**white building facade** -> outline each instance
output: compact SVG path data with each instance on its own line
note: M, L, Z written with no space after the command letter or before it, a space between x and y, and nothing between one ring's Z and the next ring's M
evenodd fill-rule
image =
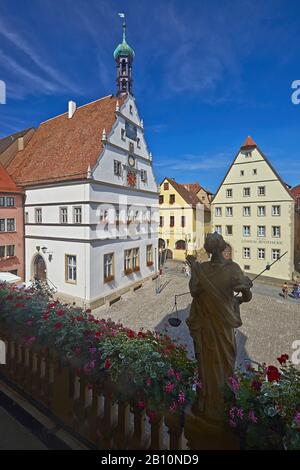
M68 112L41 124L23 150L19 152L9 166L8 171L19 184L25 188L25 260L26 282L36 278L48 281L49 285L55 288L59 299L94 309L106 303L113 302L130 289L137 289L147 280L155 279L158 271L158 189L152 167L152 156L149 152L144 137L144 127L137 110L135 100L131 93L132 85L132 64L134 52L126 42L124 25L123 40L114 53L117 67L117 97L111 95L77 108L75 102L70 102Z
M249 136L228 171L212 202L212 220L213 230L223 235L224 239L230 246L233 258L241 267L244 271L253 274L259 274L269 265L284 255L270 270L265 272L265 276L286 280L292 279L294 271L295 202L287 186L282 180L263 153Z

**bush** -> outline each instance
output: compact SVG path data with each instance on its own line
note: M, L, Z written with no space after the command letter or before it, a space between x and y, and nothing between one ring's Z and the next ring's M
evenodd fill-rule
M51 299L51 292L45 291L38 286L22 291L2 283L0 287L0 322L20 341L36 350L47 349L57 355L65 365L71 366L80 374L85 374L90 384L101 383L109 379L113 385L115 399L129 401L134 406L146 410L150 418L154 417L156 411L168 409L174 412L181 412L185 406L193 402L198 381L196 362L189 359L185 347L176 344L166 335L149 331L136 332L110 320L97 320L89 310L85 311L78 307L67 305Z
M227 397L226 418L227 423L240 435L243 447L247 449L300 449L300 373L290 361L286 353L278 358L280 367L262 365L256 370L248 365L245 371L237 371L235 377L230 378L230 390Z

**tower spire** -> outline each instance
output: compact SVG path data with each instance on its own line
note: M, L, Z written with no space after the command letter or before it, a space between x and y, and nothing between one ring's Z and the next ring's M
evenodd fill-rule
M123 37L122 42L117 47L114 52L114 57L116 62L117 78L117 96L122 96L128 94L132 94L132 64L135 54L133 49L127 44L126 37L126 21L124 13L119 13L119 16L124 19L122 25L123 33Z

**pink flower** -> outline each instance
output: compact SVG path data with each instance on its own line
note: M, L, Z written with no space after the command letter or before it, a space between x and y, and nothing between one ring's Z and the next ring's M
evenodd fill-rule
M166 394L167 393L172 393L172 392L174 389L174 384L170 382L168 382L165 387Z
M108 357L105 361L104 366L104 367L107 371L109 369L111 365L110 360Z
M176 372L175 375L177 380L180 381L182 376L181 377L181 373L180 372Z
M239 385L238 381L233 377L229 377L229 383L233 391L236 392L238 391L240 386Z
M142 410L143 409L145 408L145 402L141 400L141 402L140 400L137 404L138 408Z
M168 377L171 377L175 375L174 369L173 368L169 368L169 369L167 373Z
M65 313L63 309L60 309L56 311L56 315L59 316L63 316Z
M147 386L151 386L152 384L152 379L150 378L149 377L146 381Z
M150 422L151 422L155 419L156 415L157 414L153 411L148 410L147 412L147 416L149 417Z
M243 419L244 414L242 409L238 409L237 412L237 417L241 419Z
M256 418L255 414L253 410L250 410L249 412L249 416L248 414L250 421L252 421L253 423L257 423L257 416Z
M186 400L185 395L183 391L181 391L178 396L178 401L180 404L184 404Z
M294 421L296 425L300 425L300 412L297 412L294 418Z

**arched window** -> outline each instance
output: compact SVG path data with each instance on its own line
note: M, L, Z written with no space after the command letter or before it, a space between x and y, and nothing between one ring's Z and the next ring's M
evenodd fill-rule
M121 71L122 75L126 75L126 60L124 59L122 59L121 64Z
M186 242L184 240L180 240L176 242L175 247L176 250L185 250L186 248Z

